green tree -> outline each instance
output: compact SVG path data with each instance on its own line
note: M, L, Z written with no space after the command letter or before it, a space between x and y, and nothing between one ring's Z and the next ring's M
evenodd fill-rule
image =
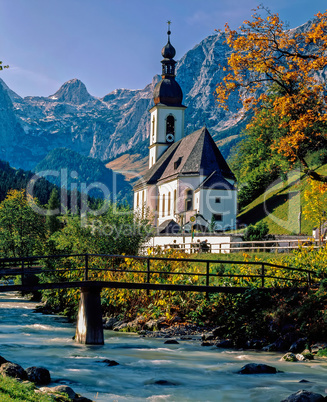
M0 205L0 252L3 257L16 257L34 255L40 251L45 238L45 222L44 217L34 212L29 203L32 199L31 197L26 195L25 190L10 190L5 200ZM34 202L37 203L37 200L33 199Z
M214 215L212 213L212 215L209 226L209 231L210 233L214 233L215 229L215 223L216 223Z
M55 187L51 193L48 205L46 220L46 226L48 230L50 235L51 235L60 229L61 225L60 220L57 218L60 214L60 203L58 191Z
M244 241L252 241L256 240L260 241L265 239L264 238L268 235L269 230L268 226L266 222L261 221L254 225L249 225L246 230L244 234Z
M151 227L147 218L140 218L135 216L132 209L127 205L118 205L114 203L108 202L105 205L106 212L101 215L95 216L89 213L86 217L68 215L63 219L66 221L63 229L52 236L58 250L71 253L119 254L128 254L136 255L141 245L144 241L151 233Z
M250 126L243 132L243 138L240 143L236 145L232 151L230 162L231 167L237 178L240 190L238 197L239 206L241 209L265 191L269 184L288 171L290 165L288 161L273 148L273 143L279 139L283 135L283 131L279 127L280 120L270 114L269 109L262 109L257 115Z

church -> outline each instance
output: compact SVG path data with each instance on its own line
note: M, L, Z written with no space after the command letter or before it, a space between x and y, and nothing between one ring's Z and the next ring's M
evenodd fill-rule
M150 110L151 127L149 153L149 169L144 175L134 186L134 211L140 214L149 213L154 225L159 233L175 233L194 230L203 231L211 230L220 231L234 229L236 225L237 199L236 179L211 136L206 126L186 136L184 134L184 118L186 106L182 105L183 95L182 90L175 78L175 49L170 42L171 33L168 28L168 41L162 50L162 79L155 87L153 95L154 105Z

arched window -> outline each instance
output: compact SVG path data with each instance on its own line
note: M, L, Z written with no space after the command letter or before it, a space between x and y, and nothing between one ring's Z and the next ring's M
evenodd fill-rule
M186 211L190 211L193 210L193 190L189 189L190 190L186 190L185 205L185 209Z
M173 115L169 115L166 120L166 135L169 134L175 135L175 119Z
M163 194L162 201L162 217L166 216L165 215L165 194Z
M171 194L169 191L168 196L168 215L172 214L171 213Z

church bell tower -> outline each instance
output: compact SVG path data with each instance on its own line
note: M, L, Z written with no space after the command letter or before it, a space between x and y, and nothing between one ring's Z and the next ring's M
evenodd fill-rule
M151 168L168 148L169 146L183 138L184 134L184 114L186 107L182 105L183 95L181 88L175 79L175 69L176 61L173 59L176 53L175 48L171 45L170 40L171 31L170 30L170 21L168 21L168 41L161 51L163 57L162 64L162 79L156 86L154 90L153 97L155 105L150 111L151 115L151 122L149 156L149 168Z

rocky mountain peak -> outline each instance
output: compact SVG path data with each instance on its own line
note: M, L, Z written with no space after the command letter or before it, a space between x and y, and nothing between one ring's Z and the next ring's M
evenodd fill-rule
M144 89L116 89L102 98L97 98L90 95L81 80L74 79L67 82L51 97L29 97L21 98L0 82L0 157L9 161L16 167L31 169L53 149L64 147L86 156L90 156L107 162L127 153L131 155L138 154L141 158L148 156L148 140L150 133L150 123L149 110L153 105L153 93L155 85L162 79L159 74L154 76L152 81ZM233 94L228 102L229 111L220 108L216 98L216 85L223 80L226 74L225 67L231 50L225 42L225 35L219 33L207 37L184 55L176 64L176 80L183 90L185 110L185 135L189 134L205 126L216 141L222 142L220 146L228 150L237 140L239 134L247 123L247 117L241 107L239 99L243 96L242 92ZM327 82L327 68L317 76L322 82ZM294 33L302 32L310 22L294 30ZM19 159L16 151L21 149Z
M49 96L49 98L58 102L69 103L76 105L81 105L89 101L94 99L88 92L84 83L79 80L75 78L64 83L57 92L53 95Z
M21 97L9 88L5 82L1 79L0 80L0 84L3 89L7 94L13 103L14 102L19 102L23 99Z

